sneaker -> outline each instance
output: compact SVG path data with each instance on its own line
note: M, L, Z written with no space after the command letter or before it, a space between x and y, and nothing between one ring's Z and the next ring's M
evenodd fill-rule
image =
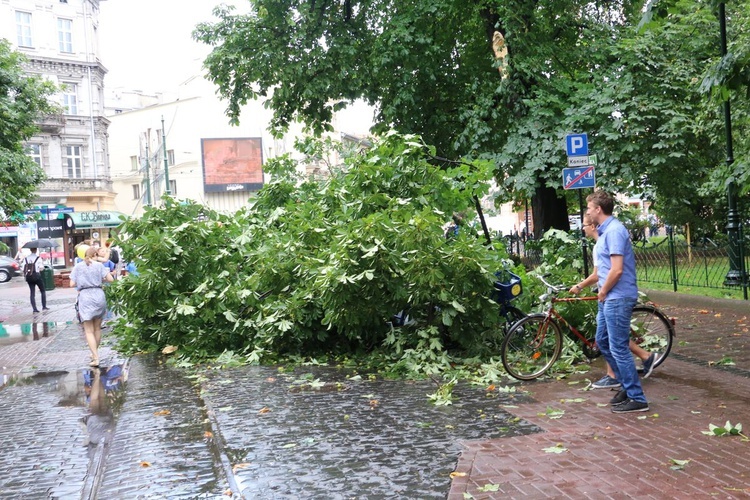
M610 375L606 375L596 382L593 383L592 386L593 389L601 389L605 388L610 389L615 389L620 387L621 385L616 379L609 376Z
M653 370L656 364L660 357L660 353L652 353L647 360L643 361L643 371L642 371L644 379L649 377Z
M610 405L614 406L618 406L624 404L628 399L626 391L621 389L610 401Z
M614 413L619 413L642 412L649 411L649 406L647 402L641 402L630 399L625 400L627 401L615 406L614 405L611 411Z

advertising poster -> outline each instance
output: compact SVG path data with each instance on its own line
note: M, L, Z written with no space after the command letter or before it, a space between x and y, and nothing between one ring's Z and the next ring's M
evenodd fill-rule
M262 138L216 138L216 139L201 139L204 177L204 192L257 191L263 186L262 154Z

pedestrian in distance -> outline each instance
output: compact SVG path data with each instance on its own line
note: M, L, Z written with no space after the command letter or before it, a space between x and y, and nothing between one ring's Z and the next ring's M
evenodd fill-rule
M87 344L91 352L91 359L90 366L99 367L99 359L98 350L101 340L101 323L107 312L106 298L102 287L104 282L112 282L113 278L110 272L102 263L95 260L98 254L98 249L90 246L86 251L84 260L76 265L73 269L70 276L70 286L78 289L78 312L83 326Z
M583 230L586 237L593 239L595 243L593 253L593 269L591 274L582 281L569 289L569 293L576 295L581 292L583 288L597 283L598 279L597 273L596 246L598 239L597 224L594 223L588 215L585 215L583 221ZM629 350L642 361L642 369L643 378L648 378L653 370L656 362L659 358L659 353L650 353L631 340L629 340ZM605 388L614 389L619 389L621 385L608 362L605 359L606 374L600 379L592 384L592 389L601 389Z
M629 233L622 223L613 216L614 198L604 191L598 190L587 197L587 214L591 220L599 226L597 230L599 237L594 252L597 264L598 304L596 342L603 356L612 368L617 379L621 385L621 389L610 402L613 413L624 413L649 411L649 406L641 385L629 347L632 312L638 297L634 253Z
M42 306L42 310L48 310L46 303L46 292L41 273L44 267L42 260L37 253L37 248L31 248L29 255L25 257L23 270L25 279L30 289L30 301L34 313L40 312L37 308L35 297L36 287L40 291Z

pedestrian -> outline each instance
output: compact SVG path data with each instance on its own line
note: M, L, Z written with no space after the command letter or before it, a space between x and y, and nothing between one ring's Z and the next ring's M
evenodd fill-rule
M24 260L24 276L30 290L30 301L34 313L38 313L35 297L36 288L39 288L41 297L42 306L42 310L49 310L46 304L46 290L41 275L44 266L42 260L37 254L37 248L30 248L30 254Z
M568 291L576 296L584 288L598 282L597 272L596 245L598 241L597 223L596 225L587 214L583 220L583 230L586 237L593 239L595 243L593 253L593 269L591 274L578 284L575 285ZM629 348L632 354L641 359L642 363L642 369L643 378L648 378L653 371L656 362L660 358L660 353L650 353L631 340L629 340ZM609 363L605 359L606 374L600 379L590 386L594 389L601 389L606 388L613 389L617 389L621 387L620 383L617 379Z
M611 367L621 386L620 390L610 402L614 413L640 412L649 410L649 406L641 385L629 347L630 333L630 323L638 295L633 248L629 233L622 223L613 216L614 198L604 191L598 190L587 197L587 209L586 214L598 227L599 239L594 249L595 260L597 264L598 304L596 342L602 354Z
M102 263L95 260L97 256L97 248L89 247L86 251L84 261L77 264L73 269L70 276L70 286L75 287L78 291L77 303L79 316L83 324L86 340L91 353L90 367L99 367L99 359L98 350L101 340L101 323L107 312L106 298L102 287L104 282L112 282L113 278L109 271Z
M26 256L26 255L23 251L23 249L19 249L14 258L20 266L22 264Z

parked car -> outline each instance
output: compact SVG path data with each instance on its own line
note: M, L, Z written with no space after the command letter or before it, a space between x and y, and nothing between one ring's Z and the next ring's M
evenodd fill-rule
M0 256L0 283L2 283L10 281L12 277L19 276L21 272L19 264L13 259L9 257L5 256Z

